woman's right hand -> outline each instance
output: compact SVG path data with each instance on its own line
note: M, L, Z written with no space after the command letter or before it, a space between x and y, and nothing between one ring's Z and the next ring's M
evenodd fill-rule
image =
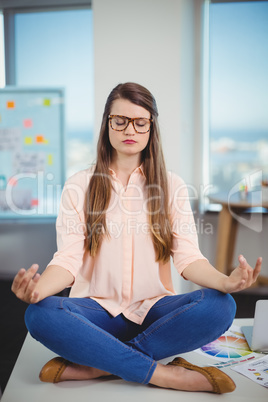
M35 290L41 274L36 273L39 267L37 264L33 264L27 271L23 268L18 272L13 281L11 288L12 292L21 300L25 302L31 304L36 304L39 300L39 293Z

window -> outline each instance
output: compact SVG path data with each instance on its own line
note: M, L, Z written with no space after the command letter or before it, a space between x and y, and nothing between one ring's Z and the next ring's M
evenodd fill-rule
M257 185L264 178L268 179L268 54L268 1L230 2L211 1L209 8L209 120L209 141L210 145L209 162L209 181L213 186L213 192L228 191L249 176L257 177Z
M15 71L13 84L19 87L56 87L65 89L65 109L66 155L67 177L79 170L86 168L93 162L94 155L92 142L93 142L93 35L92 10L88 8L76 9L71 8L63 10L20 12L14 12L14 59Z
M3 88L5 85L5 76L4 51L4 30L3 19L3 15L0 10L0 88Z

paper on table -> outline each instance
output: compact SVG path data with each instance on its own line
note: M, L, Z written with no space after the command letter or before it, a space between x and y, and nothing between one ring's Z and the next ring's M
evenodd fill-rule
M218 367L218 368L240 363L240 362L250 360L256 357L259 357L260 354L254 353L250 350L246 340L239 326L233 325L224 334L214 341L206 345L201 348L196 350L196 352L211 358L218 361L217 363L212 364Z
M232 369L249 378L256 383L263 386L268 388L268 355L264 356L266 357L262 357L255 359L252 361L237 365L235 367L231 367Z

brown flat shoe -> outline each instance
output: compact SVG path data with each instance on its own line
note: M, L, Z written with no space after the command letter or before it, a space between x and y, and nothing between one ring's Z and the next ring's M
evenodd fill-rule
M61 376L64 371L66 368L70 363L69 361L61 357L56 357L51 360L45 364L40 372L39 377L39 378L42 382L57 383L61 381Z
M192 364L188 362L184 359L180 357L177 357L171 362L167 364L171 365L180 366L189 370L197 371L205 376L213 387L213 389L211 392L219 394L232 392L235 390L236 386L232 379L226 374L220 370L214 367L200 367Z

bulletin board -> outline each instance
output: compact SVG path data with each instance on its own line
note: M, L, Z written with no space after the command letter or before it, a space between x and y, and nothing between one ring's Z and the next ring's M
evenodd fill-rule
M58 204L63 184L65 179L64 174L64 89L25 88L7 87L0 90L0 219L11 218L28 218L53 217L57 215Z

